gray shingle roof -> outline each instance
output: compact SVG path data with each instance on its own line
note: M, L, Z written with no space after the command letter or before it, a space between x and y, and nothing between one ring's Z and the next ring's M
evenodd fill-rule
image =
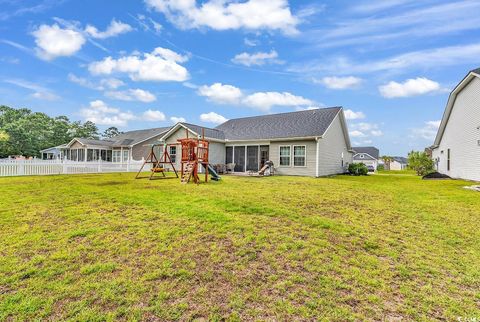
M398 157L392 157L393 159L394 160L400 163L404 164L408 164L408 159L404 157L400 157L396 156Z
M366 153L375 158L375 159L379 159L379 151L377 148L373 147L353 147L352 149L357 153Z
M341 107L326 108L285 113L233 119L217 126L216 129L224 132L225 138L229 140L244 140L267 139L298 137L310 137L323 135L341 109Z
M475 69L470 71L473 72L477 74L480 74L480 68Z
M224 140L225 136L223 132L217 129L214 129L200 126L193 124L183 122L180 124L182 124L201 136L202 134L202 130L203 128L205 137L215 139Z
M124 146L135 145L143 141L153 137L167 132L172 127L162 127L158 128L154 128L141 130L129 131L121 134L110 139L110 140L114 140L112 146Z
M142 130L129 131L118 135L114 137L107 140L98 140L81 138L77 138L78 141L83 144L89 146L105 146L109 147L124 146L128 146L135 145L150 138L160 135L167 132L171 127L162 127L158 128L154 128Z

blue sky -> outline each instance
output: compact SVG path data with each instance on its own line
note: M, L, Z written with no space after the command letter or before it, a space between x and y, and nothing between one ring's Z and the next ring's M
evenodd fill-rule
M380 148L381 154L404 155L411 149L422 149L432 143L450 91L471 69L480 66L480 1L412 1L408 0L368 1L209 0L81 1L38 1L0 0L0 103L14 107L25 107L52 115L67 115L73 120L92 120L102 129L112 126L128 130L169 125L180 120L212 127L226 119L261 114L293 111L316 107L343 106L346 110L351 138L354 145L373 145Z

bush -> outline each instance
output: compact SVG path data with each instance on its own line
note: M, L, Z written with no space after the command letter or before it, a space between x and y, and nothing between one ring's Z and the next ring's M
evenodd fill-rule
M379 164L377 167L377 171L384 171L385 170L385 166L383 164Z
M353 163L349 165L348 170L351 175L359 176L368 174L368 169L366 165L362 163Z
M432 159L424 152L415 151L411 151L408 156L408 167L411 169L416 171L417 175L422 176L426 175L430 173L434 172L434 163Z

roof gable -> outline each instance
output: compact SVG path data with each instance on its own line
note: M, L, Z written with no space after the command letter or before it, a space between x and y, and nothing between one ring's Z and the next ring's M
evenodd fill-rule
M379 159L379 149L375 148L377 147L368 146L366 147L355 147L351 148L358 154L359 153L367 154L371 156L371 157L375 159Z
M341 111L341 107L334 107L293 112L232 119L214 128L223 132L226 140L255 140L270 139L289 138L318 137L324 135L327 130L337 115Z
M452 111L458 93L462 91L475 77L480 77L480 68L476 68L478 69L471 70L453 90L450 94L448 99L444 113L435 139L433 147L434 148L439 146L443 136L444 132Z

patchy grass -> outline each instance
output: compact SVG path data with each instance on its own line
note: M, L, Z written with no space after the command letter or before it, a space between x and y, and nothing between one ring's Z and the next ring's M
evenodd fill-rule
M190 320L194 319L227 320L390 320L402 318L410 320L437 319L480 318L480 194L462 189L463 181L425 181L408 174L397 175L384 172L363 178L343 176L322 179L283 177L256 178L224 177L220 182L198 185L181 185L178 180L133 180L133 174L125 174L0 178L0 320Z

